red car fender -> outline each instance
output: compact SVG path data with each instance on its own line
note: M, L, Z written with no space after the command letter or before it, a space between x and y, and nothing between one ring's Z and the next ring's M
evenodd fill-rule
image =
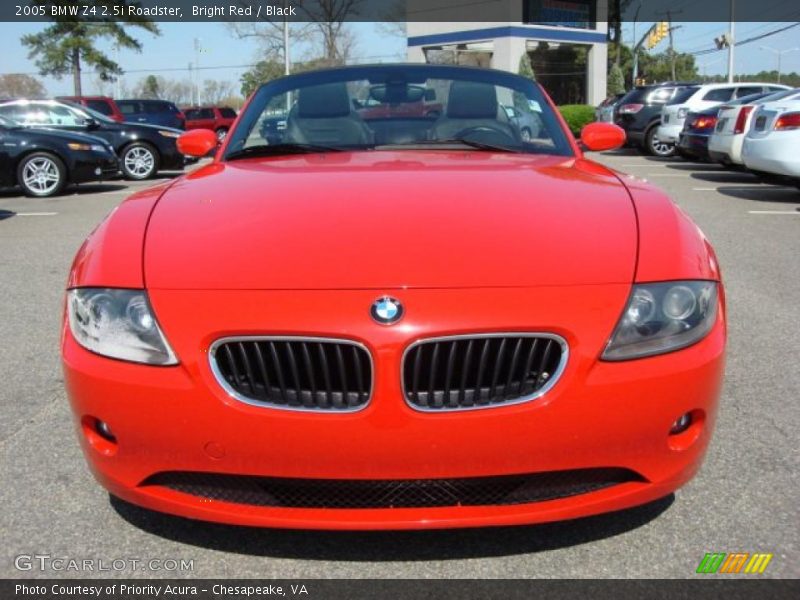
M152 212L159 199L173 182L169 182L134 194L128 198L110 213L94 230L84 242L78 251L72 265L67 287L95 287L144 288L143 259L144 240L149 219Z
M676 205L667 195L655 186L642 182L623 179L632 199L638 222L638 252L635 282L646 282L695 279L721 281L720 268L714 251L705 235L683 210Z

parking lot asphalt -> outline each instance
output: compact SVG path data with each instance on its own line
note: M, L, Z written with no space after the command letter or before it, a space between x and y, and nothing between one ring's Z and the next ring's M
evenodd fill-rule
M63 386L58 353L63 290L72 256L91 229L128 194L151 183L112 182L84 186L56 199L27 199L9 191L0 192L0 358L2 364L0 438L0 577L70 577L93 576L142 577L257 577L261 578L364 577L385 578L692 577L705 552L766 552L775 554L763 577L798 577L800 461L796 437L800 426L800 331L797 306L800 301L800 190L763 184L749 174L730 172L713 165L647 158L627 149L593 157L633 176L648 179L668 192L697 222L716 247L727 287L730 337L726 379L715 436L700 474L673 497L628 511L576 521L539 526L451 531L363 533L262 530L200 523L149 512L109 498L88 473L76 439ZM111 562L115 559L193 559L193 570L180 572L124 569L99 572L16 570L14 557L34 554Z

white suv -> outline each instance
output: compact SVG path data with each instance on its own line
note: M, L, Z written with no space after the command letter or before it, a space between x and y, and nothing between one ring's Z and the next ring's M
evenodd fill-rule
M679 135L683 128L686 115L690 112L698 112L732 100L755 94L791 89L787 86L777 84L750 82L735 84L708 84L686 89L679 93L669 102L662 107L661 116L661 122L656 135L660 141L673 144L678 142Z

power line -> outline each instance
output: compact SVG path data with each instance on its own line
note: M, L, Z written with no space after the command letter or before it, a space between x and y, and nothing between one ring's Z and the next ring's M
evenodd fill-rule
M796 27L800 26L800 22L797 22L782 28L775 30L737 42L734 42L734 46L740 46L757 41ZM711 48L688 53L697 56L710 54L722 51L722 48Z
M142 73L150 73L171 72L202 71L232 69L250 69L258 66L258 62L253 64L223 65L196 67L192 69L185 67L157 68L149 68L124 70L123 75ZM398 59L400 55L396 54L389 54L385 55L380 55L361 57L353 59L360 62L387 59ZM9 74L24 75L40 75L35 71L31 72L17 72ZM93 74L97 74L99 71L83 70L82 73ZM305 64L295 60L294 64L299 65Z

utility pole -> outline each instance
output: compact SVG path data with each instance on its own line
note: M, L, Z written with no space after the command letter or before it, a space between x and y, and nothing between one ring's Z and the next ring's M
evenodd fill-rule
M783 50L779 50L771 47L765 46L760 46L760 49L765 50L772 52L777 55L777 83L780 83L781 79L781 67L782 55L788 53L795 51L800 50L800 48L796 47L788 49Z
M642 4L641 0L637 7L634 17L632 27L633 25L633 64L631 84L634 88L636 79L638 75L638 48L636 38L636 25ZM618 56L620 50L618 47Z
M121 97L121 75L117 75L115 82L115 98L118 99ZM120 59L120 47L117 43L115 46L115 60L119 65Z
M735 14L735 0L730 0L730 14L729 37L728 44L729 42L728 67L728 83L733 83L734 79L734 51L735 43L734 34L735 20L734 22Z
M283 29L283 40L284 62L284 75L289 75L291 70L290 44L289 37L289 25L288 16L284 16Z
M195 69L194 78L193 95L196 94L196 101L195 105L200 105L199 75L199 66L200 68L199 56L201 47L200 46L200 38L194 38Z
M670 58L671 68L671 77L672 81L676 81L676 53L674 49L674 40L673 31L678 29L681 26L673 27L672 22L672 14L682 14L682 10L673 12L672 10L668 10L656 13L662 15L666 15L668 24L669 42L669 46L668 53Z

